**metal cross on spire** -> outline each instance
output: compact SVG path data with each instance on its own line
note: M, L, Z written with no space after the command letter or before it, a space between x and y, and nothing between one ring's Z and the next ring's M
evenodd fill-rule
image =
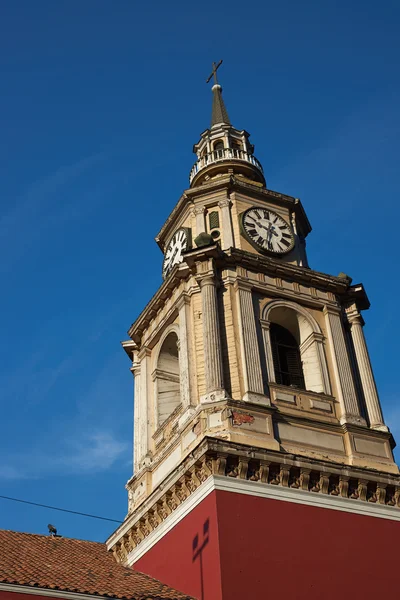
M210 78L214 78L214 84L218 84L217 77L217 71L221 64L222 64L223 60L221 59L217 65L214 61L212 64L213 64L213 68L212 72L206 81L206 83L210 83L208 82L212 79Z

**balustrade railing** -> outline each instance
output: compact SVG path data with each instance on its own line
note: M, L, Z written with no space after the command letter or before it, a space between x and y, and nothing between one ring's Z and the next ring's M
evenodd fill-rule
M237 148L225 148L221 149L215 150L200 157L193 166L190 173L190 183L197 173L204 168L215 163L226 160L237 160L246 162L251 164L257 168L263 173L263 169L259 161L255 156Z

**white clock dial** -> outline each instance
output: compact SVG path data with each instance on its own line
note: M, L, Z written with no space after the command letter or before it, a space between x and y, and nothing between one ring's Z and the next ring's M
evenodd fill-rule
M174 234L172 238L168 244L165 252L162 271L163 278L166 278L169 273L176 264L180 263L183 259L182 252L188 249L189 245L189 237L188 230L184 228L179 228Z
M274 212L264 207L256 207L246 210L242 215L242 231L252 244L262 251L275 254L283 254L288 252L294 247L294 237L289 225L284 219Z

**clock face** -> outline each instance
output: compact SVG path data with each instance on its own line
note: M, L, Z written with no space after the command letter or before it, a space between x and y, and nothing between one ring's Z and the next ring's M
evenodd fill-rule
M182 252L188 249L189 245L189 231L185 228L179 228L174 234L167 246L165 252L162 271L163 278L165 279L174 266L183 260Z
M241 219L242 231L249 241L258 249L263 252L277 254L283 254L288 252L294 247L294 237L289 225L284 219L274 212L264 207L254 207L247 210L242 214Z

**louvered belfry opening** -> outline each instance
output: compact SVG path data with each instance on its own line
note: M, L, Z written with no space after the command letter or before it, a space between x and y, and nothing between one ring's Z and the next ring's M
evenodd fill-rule
M275 374L276 383L289 386L305 389L305 383L299 346L296 340L288 330L280 325L272 323L270 329L272 351Z

